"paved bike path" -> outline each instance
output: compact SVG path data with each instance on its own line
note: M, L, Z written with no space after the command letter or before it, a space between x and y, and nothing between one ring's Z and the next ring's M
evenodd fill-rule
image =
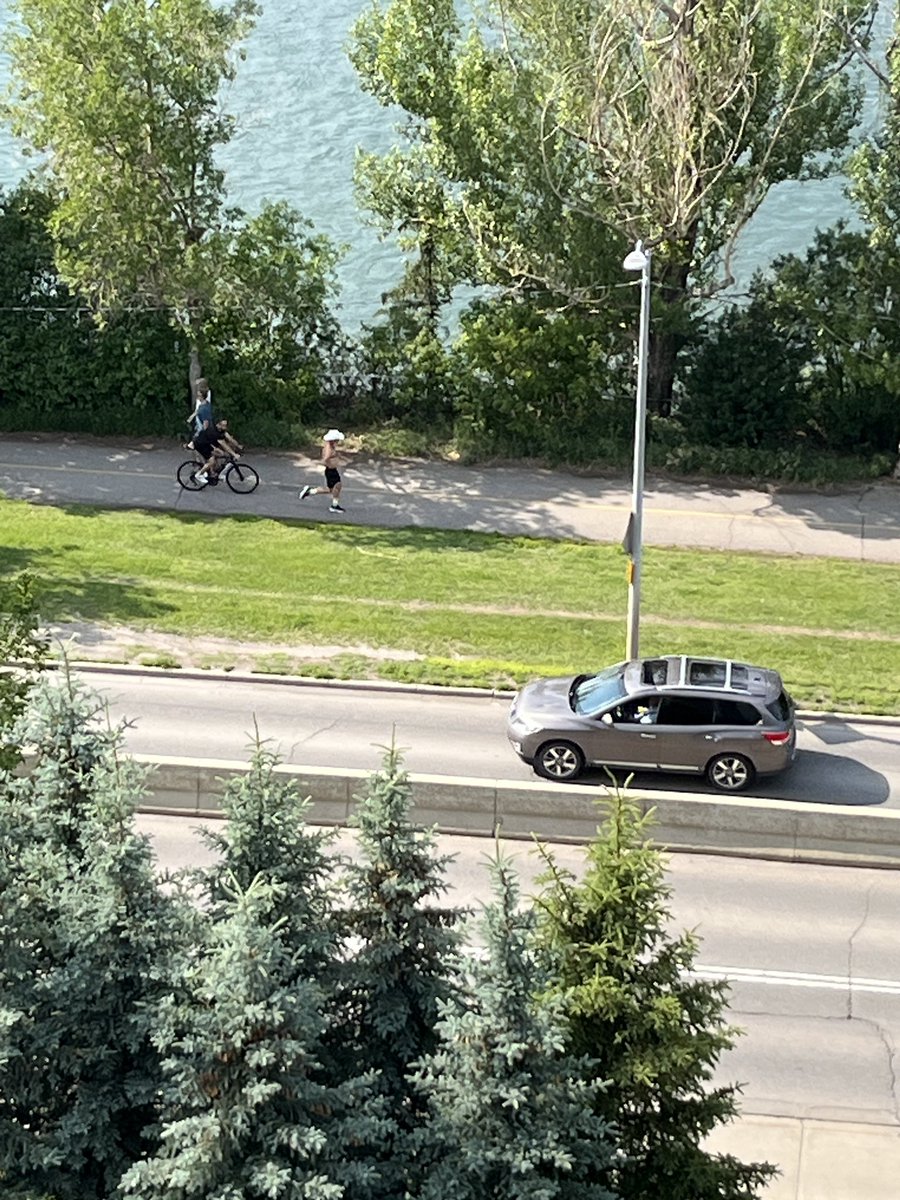
M375 460L352 455L344 474L344 522L393 527L412 526L489 531L544 537L577 538L617 543L624 537L631 501L630 481L625 477L595 476L515 466L476 466L417 460ZM303 483L321 483L321 470L315 460L301 453L247 452L244 458L258 469L262 482L251 496L234 495L224 485L197 493L184 492L175 481L176 468L189 455L180 445L135 441L7 435L0 439L0 490L8 496L55 504L82 502L109 506L169 509L223 515L235 512L330 522L326 496L311 497L301 504L296 495ZM648 478L645 491L645 544L812 555L900 564L900 481L884 481L832 492L755 489L719 483L691 483Z

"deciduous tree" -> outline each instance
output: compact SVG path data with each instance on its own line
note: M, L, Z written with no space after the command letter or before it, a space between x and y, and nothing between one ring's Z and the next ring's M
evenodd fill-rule
M331 252L305 238L297 216L280 207L267 208L248 225L240 211L226 208L224 177L215 154L232 136L234 121L221 107L221 87L234 77L242 43L260 9L255 0L167 0L163 4L139 0L14 0L16 23L7 40L14 84L8 109L15 132L44 154L59 199L50 220L61 277L90 302L99 316L134 307L163 311L182 333L190 354L191 380L201 374L200 355L211 334L210 323L246 310L251 342L261 336L260 322L295 333L297 307L315 306L304 314L311 328L322 315L322 283L328 273ZM285 298L286 284L297 281L297 267L308 267L315 284ZM248 261L243 243L248 236L265 247L254 265Z
M846 147L858 113L860 89L848 73L847 33L865 45L875 5L868 0L598 0L488 0L477 20L465 23L451 0L378 0L358 24L352 57L364 84L384 104L398 105L413 117L404 128L413 148L404 161L407 175L442 181L444 196L443 216L471 241L470 269L477 281L549 291L558 304L621 310L621 257L628 243L639 239L655 248L656 329L651 352L650 401L663 408L671 397L675 358L694 291L707 291L720 259L727 269L734 240L774 183L824 174ZM412 188L402 178L394 151L390 170L364 157L360 168L381 218L406 221Z

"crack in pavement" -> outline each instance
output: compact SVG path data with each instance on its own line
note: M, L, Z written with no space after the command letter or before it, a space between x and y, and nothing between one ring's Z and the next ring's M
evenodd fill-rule
M847 951L848 1004L847 1013L847 1019L853 1019L853 964L854 942L861 932L867 922L870 912L872 893L875 886L873 881L866 889L862 915L856 927L851 933L848 940Z

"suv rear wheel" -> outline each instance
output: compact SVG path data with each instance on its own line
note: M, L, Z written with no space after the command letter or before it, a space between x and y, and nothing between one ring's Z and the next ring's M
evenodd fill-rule
M533 769L539 775L547 779L562 782L572 781L580 775L585 765L584 756L577 746L565 741L553 741L541 746L533 760Z
M709 783L719 790L726 792L738 792L744 790L751 785L755 777L755 770L751 762L740 754L722 754L713 758L707 765L706 774Z

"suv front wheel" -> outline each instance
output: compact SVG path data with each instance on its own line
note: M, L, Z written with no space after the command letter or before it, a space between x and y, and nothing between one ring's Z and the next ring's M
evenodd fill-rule
M533 760L533 768L536 773L544 778L560 782L568 782L577 778L585 767L585 758L577 746L565 741L547 742L540 748Z
M738 792L744 790L751 785L755 777L754 767L748 759L738 754L722 754L713 758L707 765L706 774L709 783L719 790L726 792Z

